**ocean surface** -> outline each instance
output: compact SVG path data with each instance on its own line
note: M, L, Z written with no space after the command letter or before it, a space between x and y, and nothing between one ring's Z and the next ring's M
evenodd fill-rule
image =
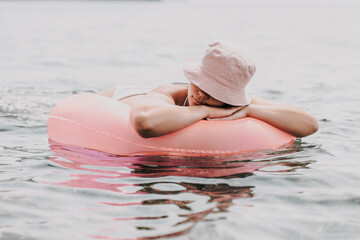
M355 1L336 1L165 0L161 1L0 1L0 240L63 240L104 239L108 240L151 239L233 240L244 239L359 239L360 233L360 16L360 4ZM46 126L47 117L56 103L67 96L82 92L97 92L114 86L118 83L152 87L167 83L186 81L182 69L182 62L190 57L200 59L208 43L220 39L234 42L242 46L257 63L257 72L249 86L250 94L272 100L304 107L318 119L320 127L317 133L297 141L284 149L230 156L206 157L156 156L118 156L49 142Z

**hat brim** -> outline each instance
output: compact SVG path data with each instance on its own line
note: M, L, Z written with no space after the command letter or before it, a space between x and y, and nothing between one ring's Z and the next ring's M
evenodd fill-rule
M186 76L190 81L208 94L212 97L220 101L230 105L237 106L242 106L250 104L251 100L249 95L244 88L242 91L223 85L201 70L201 62L194 59L189 59L184 62L183 67L184 72Z

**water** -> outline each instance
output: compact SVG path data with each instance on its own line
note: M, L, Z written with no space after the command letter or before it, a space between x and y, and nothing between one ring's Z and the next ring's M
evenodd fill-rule
M360 193L359 186L360 112L358 106L360 99L360 31L359 4L354 1L235 1L206 0L164 1L0 1L0 239L266 239L358 239L360 232ZM264 152L244 155L203 158L150 156L123 157L49 143L46 130L46 119L53 106L65 96L84 91L95 92L112 87L117 83L129 83L152 87L165 83L185 80L180 64L188 57L201 58L207 43L215 39L231 40L243 46L257 63L257 72L249 88L251 94L273 100L305 107L319 120L320 128L316 134L297 141L293 145L275 152Z

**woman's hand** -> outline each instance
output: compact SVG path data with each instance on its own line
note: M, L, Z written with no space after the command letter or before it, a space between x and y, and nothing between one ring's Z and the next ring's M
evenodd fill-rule
M239 106L241 107L222 108L212 107L208 107L210 112L209 116L206 118L209 120L232 120L242 118L247 116L247 112L246 110L247 106Z

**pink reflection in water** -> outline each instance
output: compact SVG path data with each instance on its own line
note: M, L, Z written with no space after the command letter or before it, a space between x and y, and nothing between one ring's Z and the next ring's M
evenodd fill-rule
M148 231L150 236L122 238L111 237L108 233L118 231L117 227L103 231L99 230L102 234L89 236L95 239L137 239L146 240L181 236L189 232L196 224L210 214L226 212L233 203L233 199L248 198L253 196L252 190L254 186L231 186L225 183L215 184L209 184L186 182L187 178L241 178L251 176L265 167L282 165L289 168L278 172L288 172L298 168L299 164L282 161L252 161L256 159L264 159L285 154L286 151L275 153L260 152L235 156L217 157L194 156L190 157L172 156L118 156L78 147L63 145L51 142L51 150L56 154L49 160L66 168L76 170L70 175L71 179L64 182L56 182L50 184L76 188L99 189L119 193L123 196L138 194L152 194L150 199L139 201L131 200L125 203L107 202L103 201L99 204L116 208L135 206L153 206L154 208L169 205L177 206L180 211L178 215L180 219L177 223L167 227L170 233L166 234L156 233L157 226L156 221L160 219L167 219L168 215L146 216L139 215L126 217L113 218L112 222L127 222L131 224L141 233ZM194 195L208 197L209 207L205 210L194 210L194 198L187 200L175 200L170 197L182 193L190 193ZM182 189L159 189L156 185L176 183ZM168 176L183 177L179 182L159 181L159 178ZM125 180L130 178L147 179L144 183L133 184ZM139 221L154 221L154 226L145 227L137 225ZM97 211L97 209L88 209L88 211ZM178 226L185 226L179 231ZM188 215L182 212L189 211ZM149 182L149 178L155 179ZM304 163L299 165L304 167Z

